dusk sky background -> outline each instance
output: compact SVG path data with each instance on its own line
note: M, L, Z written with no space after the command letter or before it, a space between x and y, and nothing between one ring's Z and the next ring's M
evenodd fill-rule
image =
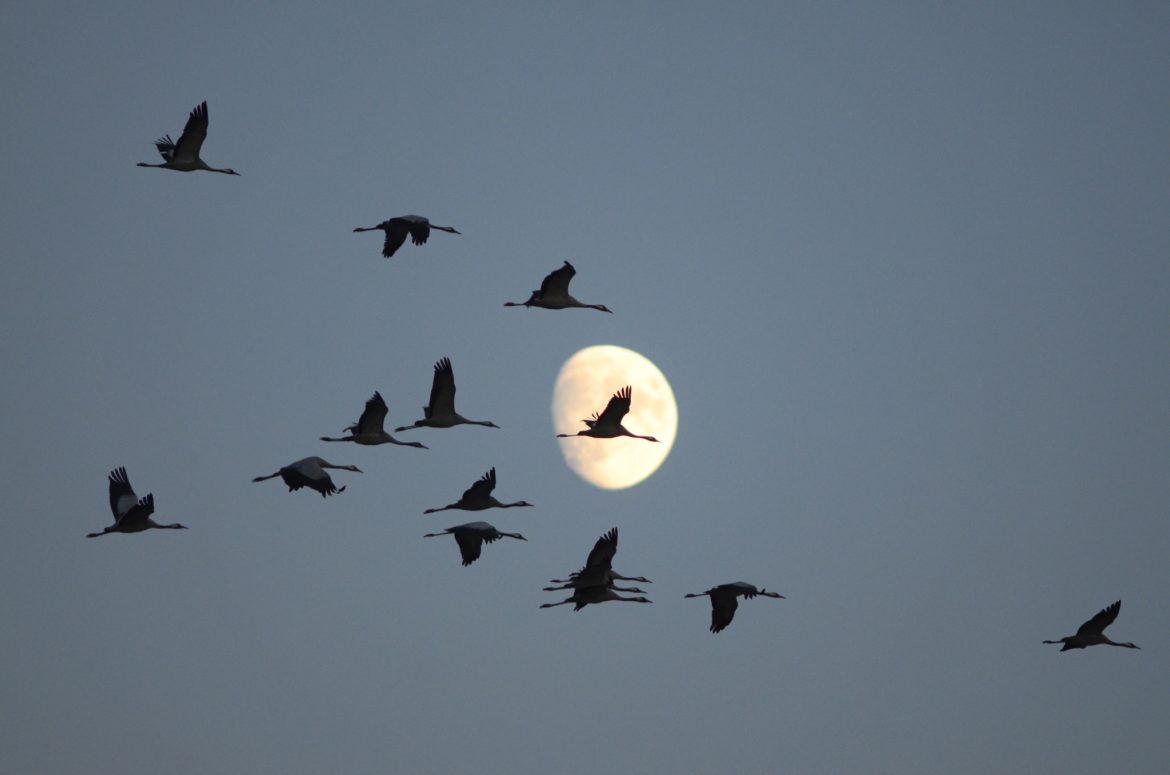
M1170 752L1170 8L1166 3L326 3L90 4L10 3L0 15L0 219L4 518L0 543L0 770L12 773L740 773L1164 773ZM549 417L553 379L568 356L592 344L620 344L651 358L669 379L679 406L679 437L661 470L636 488L611 493L586 484L564 465ZM327 444L380 390L395 426L420 418L436 359L452 358L461 413L502 427L413 431L430 450ZM651 605L538 608L563 596L540 588L580 565L598 535L619 527L618 571L649 577ZM106 475L118 465L157 503L156 519L191 529L85 539L110 523ZM241 177L137 168L206 99L211 119L202 158ZM312 454L365 471L334 475L348 490L328 499L250 478ZM506 309L566 259L578 268L579 297L615 312ZM460 229L383 260L380 235L350 231L411 212ZM730 628L712 636L707 602L682 596L742 578L788 599L743 601ZM478 517L529 539L487 545L479 562L462 568L454 541L421 536ZM501 500L529 500L536 508L427 516L494 465ZM1143 649L1045 647L1118 598L1124 605L1109 634Z

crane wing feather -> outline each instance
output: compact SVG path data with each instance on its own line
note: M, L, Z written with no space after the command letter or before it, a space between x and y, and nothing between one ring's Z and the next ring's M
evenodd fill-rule
M709 591L712 608L711 626L709 630L713 633L718 633L727 627L732 621L738 605L735 592L719 588L715 588Z
M618 530L615 526L597 540L586 561L585 568L598 567L609 568L616 553L618 542Z
M461 502L468 503L485 502L496 486L496 473L493 467L462 494Z
M191 111L183 132L173 150L173 161L194 162L198 157L203 143L206 137L208 125L207 103L205 101Z
M548 295L555 296L567 296L569 284L576 272L574 267L566 260L563 266L552 272L547 275L542 282L539 295L544 296Z
M632 394L632 386L626 386L615 393L608 403L604 411L598 416L597 421L602 424L620 424L625 415L629 412Z
M380 224L377 228L382 229L385 233L383 251L382 255L386 258L392 257L399 248L404 244L408 231L407 225L399 219L393 218Z
M1119 614L1120 606L1120 601L1116 601L1114 604L1110 605L1103 609L1079 627L1077 635L1083 635L1089 633L1102 633L1104 629L1113 623Z
M428 417L437 410L441 414L446 414L454 411L454 400L456 389L450 358L444 357L437 362L434 367L434 373L430 397Z
M137 505L138 499L128 480L128 476L124 467L120 467L113 470L109 475L109 500L112 513L116 521Z
M383 430L385 418L388 412L388 408L382 396L377 391L366 403L365 408L357 424L357 433L376 433Z
M468 566L481 556L482 539L479 535L465 531L455 531L454 536L460 550L464 566Z
M153 497L152 493L148 493L123 515L116 520L117 526L122 529L130 531L143 528L155 510Z

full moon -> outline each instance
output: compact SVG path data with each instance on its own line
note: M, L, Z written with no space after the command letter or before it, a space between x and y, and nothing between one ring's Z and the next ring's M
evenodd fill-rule
M587 428L581 421L603 411L610 399L621 387L632 386L631 408L621 423L632 433L653 436L661 443L624 437L605 439L577 436L557 439L567 465L582 478L600 488L615 490L628 488L644 480L657 470L669 454L677 434L678 412L673 392L663 373L648 359L634 351L614 345L597 345L580 350L564 363L555 382L551 411L555 432L572 434Z

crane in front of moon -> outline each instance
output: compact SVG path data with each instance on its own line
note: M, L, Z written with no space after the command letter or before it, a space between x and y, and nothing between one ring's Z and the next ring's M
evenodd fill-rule
M576 273L575 268L566 260L563 266L548 274L544 279L539 290L534 290L527 301L521 303L517 302L506 302L503 306L510 307L523 306L557 310L571 308L589 308L613 314L606 306L598 304L588 304L580 302L569 294L568 287L571 280Z
M390 258L404 243L409 233L414 245L420 246L426 243L432 229L439 230L455 234L462 234L452 227L431 224L426 217L414 215L406 215L391 218L373 227L357 227L352 231L357 232L380 230L385 231L385 237L382 255L386 258Z
M348 441L363 445L378 445L387 443L425 449L428 448L419 442L403 442L394 438L384 430L384 422L388 412L388 408L382 396L377 391L366 403L365 408L357 422L346 427L345 431L351 435L333 438L321 436L320 440L330 442L341 442Z
M585 430L579 431L575 434L557 434L558 439L576 436L586 436L596 438L615 438L623 436L642 439L653 442L659 442L654 436L634 434L624 427L621 422L630 409L632 394L632 386L626 386L615 393L608 403L604 411L599 414L595 412L592 418L581 420L589 427Z
M498 531L491 523L477 521L447 528L440 533L425 534L424 537L437 537L449 534L454 536L459 548L464 566L470 565L480 557L482 544L486 542L490 544L502 537L508 537L520 540L528 540L518 533L510 533Z
M447 428L462 424L472 424L495 428L500 427L490 421L469 420L455 412L454 403L456 390L452 366L449 358L445 357L435 363L429 404L423 407L424 418L416 421L411 425L394 428L396 433L420 427Z
M462 494L461 498L456 502L443 507L426 509L423 514L429 514L445 510L454 509L476 511L491 508L529 507L534 505L524 500L511 503L502 503L491 495L496 485L496 471L493 467Z
M780 599L785 599L782 595L762 589L757 589L754 585L742 581L718 585L702 593L695 593L685 594L686 598L709 596L712 609L710 630L713 634L720 632L730 624L737 608L737 597L741 596L747 599L762 596Z

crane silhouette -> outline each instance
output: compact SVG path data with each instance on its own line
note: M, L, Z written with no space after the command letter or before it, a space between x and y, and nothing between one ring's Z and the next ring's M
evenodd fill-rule
M456 390L452 366L449 358L444 357L435 364L429 405L423 407L424 418L416 421L411 425L394 428L396 433L420 427L447 428L463 424L471 424L494 428L500 427L490 421L469 420L455 412L454 403Z
M570 578L562 580L554 579L550 582L562 585L542 587L543 591L554 591L566 589L573 589L578 590L596 586L607 587L617 591L645 594L645 591L637 587L619 587L614 583L617 579L638 581L650 583L648 579L641 577L626 577L616 573L612 569L598 566L586 568L570 576Z
M480 556L483 543L492 543L503 537L507 537L527 541L521 534L502 532L489 523L482 521L477 521L450 527L439 533L428 533L423 537L438 537L449 534L454 536L459 548L464 566L468 566L477 560Z
M589 308L613 314L606 306L598 304L586 304L579 301L569 294L568 287L571 280L576 273L575 268L566 260L562 267L548 274L541 283L541 288L532 292L530 298L524 302L505 302L504 307L535 307L556 310L570 308Z
M1057 640L1044 640L1045 644L1063 643L1061 652L1073 649L1081 649L1095 645L1109 645L1137 649L1141 648L1130 642L1114 642L1104 635L1104 630L1115 621L1120 611L1121 601L1119 600L1100 611L1090 619L1082 624L1074 635L1061 638Z
M575 590L574 594L562 601L555 603L540 604L540 608L549 608L572 603L576 612L588 605L614 601L648 603L653 602L644 596L630 597L623 597L617 594L612 587L598 585L586 587Z
M413 243L420 246L426 243L432 229L439 230L455 234L462 234L453 227L431 224L426 217L414 215L405 215L391 218L373 227L357 227L352 231L357 232L380 230L385 231L385 238L382 255L386 258L391 258L404 243L409 233Z
M343 492L347 487L336 488L326 469L346 470L361 473L360 469L354 465L335 465L317 456L309 456L283 467L273 474L254 477L252 482L259 482L280 476L291 492L306 487L315 490L324 497Z
M187 529L184 525L178 523L168 524L159 524L150 519L155 510L153 494L149 493L139 500L129 482L124 466L111 471L108 477L109 483L109 503L115 520L114 524L105 528L100 532L86 534L88 538L98 537L112 533L135 533L150 529Z
M564 584L560 587L545 587L543 591L553 591L561 589L574 589L573 595L558 603L542 604L542 608L571 603L575 604L575 610L579 610L586 605L610 601L653 602L645 598L626 598L616 595L616 591L643 593L642 589L615 587L614 579L633 580L650 584L650 580L643 577L631 577L623 576L612 570L612 560L616 553L618 544L618 529L614 527L598 538L590 552L583 567L564 580L553 579L552 583Z
M427 447L419 442L405 442L397 440L384 430L384 421L389 409L378 391L366 402L365 408L357 422L346 427L346 431L352 435L334 438L322 436L320 440L330 442L352 442L363 445L393 444L418 448L427 449Z
M496 485L496 471L493 467L462 494L461 498L456 502L442 507L425 509L424 514L429 514L452 509L475 511L491 508L529 507L534 505L524 500L510 503L502 503L491 495Z
M615 393L608 403L604 411L599 414L595 412L592 418L582 420L589 427L574 434L557 434L557 438L571 438L577 436L584 436L596 438L614 438L622 436L642 439L653 442L659 442L656 438L652 436L634 434L624 427L621 421L630 409L632 394L632 386L626 386Z
M695 593L685 594L686 598L709 596L712 609L710 632L718 633L727 627L733 619L738 605L737 597L741 596L747 599L762 596L780 599L785 599L782 595L762 589L757 589L754 585L742 581L718 585L702 593Z
M208 114L207 103L205 100L191 111L183 132L176 144L168 134L155 141L155 146L165 162L158 164L139 162L136 166L161 168L185 172L201 170L233 175L240 175L230 167L221 169L208 166L199 156L202 145L206 138L208 126Z
M641 576L632 577L621 575L612 569L612 560L616 553L618 542L618 530L615 526L598 538L588 556L584 566L580 569L569 574L569 578L561 580L552 579L551 583L564 584L568 586L544 589L550 591L557 589L576 588L598 584L611 584L616 579L646 583L653 583L648 579Z

